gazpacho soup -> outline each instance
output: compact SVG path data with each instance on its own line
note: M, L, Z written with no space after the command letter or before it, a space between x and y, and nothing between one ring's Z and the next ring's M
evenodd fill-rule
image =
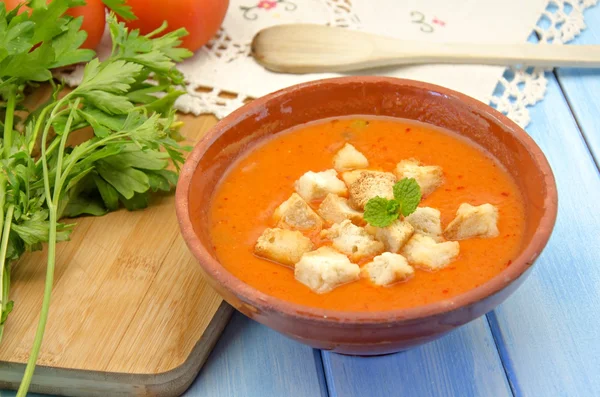
M354 116L312 122L275 135L250 148L232 165L218 185L210 206L211 237L218 260L232 274L249 285L269 295L302 305L344 311L379 311L419 306L450 298L477 287L500 273L519 254L525 223L523 202L518 188L506 170L479 146L455 133L426 124L408 120L370 116Z

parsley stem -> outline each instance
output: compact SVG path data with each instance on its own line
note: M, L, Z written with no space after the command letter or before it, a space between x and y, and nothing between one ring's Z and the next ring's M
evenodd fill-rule
M8 279L5 284L4 273L6 267L6 273L8 278L8 266L4 259L0 264L0 342L1 344L4 326L1 322L1 317L4 310L5 300L8 301ZM4 208L6 196L6 179L5 175L0 173L0 225L4 224Z
M14 87L9 88L9 90L6 111L5 115L4 132L3 140L4 150L4 158L9 158L11 151L12 147L13 133L13 128L14 114L16 102L16 95Z
M17 397L23 397L27 394L39 355L43 339L48 318L54 275L56 257L57 229L57 203L60 197L62 189L62 183L59 183L60 177L62 173L62 162L64 155L64 151L77 107L79 103L79 99L77 99L71 108L60 142L58 162L56 166L56 176L53 195L52 197L50 193L50 181L48 169L46 144L50 123L47 123L42 136L42 157L44 181L44 185L46 193L46 200L49 211L49 233L46 277L41 311L33 344L26 368L24 376L18 390ZM53 114L58 108L58 103L52 112Z
M56 168L55 183L54 185L55 189L53 200L56 205L60 197L56 197L57 191L60 196L61 185L60 182L62 176L62 172L64 156L64 152L69 134L72 122L80 102L80 97L72 104L69 116L60 140L59 150Z
M9 273L8 264L6 260L7 250L14 209L14 204L11 204L8 208L4 222L4 226L2 232L2 238L0 248L0 317L8 305L8 281L5 280ZM1 341L4 329L3 324L0 324L0 341Z
M151 38L163 32L168 26L167 22L166 21L162 21L164 22L158 28L151 32L145 35L146 38Z
M74 90L56 102L51 103L43 108L37 120L34 129L34 134L29 144L28 150L30 154L32 153L36 143L39 132L42 128L41 127L45 122L45 126L48 130L50 128L55 117L62 115L65 111L69 112L69 109L59 110L65 101L69 99L73 94ZM52 109L52 112L49 120L46 120L47 113ZM45 146L47 137L45 138L41 138L45 141L41 144ZM51 149L52 147L56 140L54 140L51 145ZM49 149L48 153L54 151Z
M29 144L28 151L30 155L32 153L35 146L36 140L37 142L37 137L41 128L42 123L44 123L47 114L51 107L51 105L49 105L44 108L40 114L36 122L34 129L34 134Z
M14 204L9 205L5 218L4 208L6 201L6 188L7 180L3 172L0 176L0 225L4 224L0 248L0 317L8 304L8 288L9 280L5 280L8 275L8 265L6 262L6 256L14 209ZM5 117L3 141L4 148L3 157L7 160L11 154L13 135L14 114L16 103L16 95L14 85L9 88ZM0 324L0 340L1 342L4 328L3 324Z
M50 214L49 219L50 224L49 229L48 256L46 276L42 306L39 320L31 352L25 371L24 376L17 392L17 397L25 397L29 388L39 354L48 317L51 295L52 291L55 265L56 247L57 213L56 205L49 205L49 210Z
M4 221L4 208L6 200L6 187L7 183L6 176L2 173L0 173L0 225L2 225Z

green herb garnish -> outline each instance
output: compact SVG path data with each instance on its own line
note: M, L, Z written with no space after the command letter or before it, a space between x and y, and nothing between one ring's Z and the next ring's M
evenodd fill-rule
M394 199L391 200L378 196L371 199L365 204L364 219L371 225L377 227L384 227L388 226L396 220L400 214L407 216L415 211L421 199L421 191L419 186L414 178L404 178L396 183L393 188Z
M11 265L25 252L39 249L47 242L47 265L41 313L31 352L17 396L23 397L29 388L42 342L49 311L55 265L57 242L68 240L74 225L60 222L61 218L83 215L102 215L121 206L131 210L147 207L152 192L171 190L177 180L177 171L184 160L182 152L187 149L178 144L180 123L176 119L173 103L183 92L177 88L185 82L174 63L192 55L189 51L178 47L186 31L179 29L158 37L166 28L166 24L144 37L136 30L130 32L111 13L107 20L113 44L111 54L103 61L96 59L93 51L79 48L87 36L80 29L82 19L64 15L68 8L85 4L83 0L54 0L48 4L44 1L30 1L31 13L7 12L5 4L0 2L0 296L0 339L13 305L9 295ZM88 61L81 84L66 94L52 78L52 68ZM51 97L36 108L25 108L24 97L40 82L46 82L54 88ZM71 145L69 138L85 128L91 129L94 136L77 145ZM123 15L131 17L123 0L105 1Z
M399 205L399 211L403 216L407 216L414 212L418 206L422 196L420 187L414 178L404 178L396 183L393 188L393 192L395 199Z

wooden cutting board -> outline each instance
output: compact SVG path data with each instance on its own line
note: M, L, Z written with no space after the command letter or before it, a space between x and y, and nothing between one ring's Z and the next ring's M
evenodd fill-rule
M51 308L43 345L31 389L38 392L75 396L110 396L133 395L172 396L181 394L195 378L227 322L233 310L207 284L196 261L191 255L180 235L174 208L174 194L154 198L149 208L137 212L120 211L97 218L92 217L77 219L77 225L70 242L60 243L57 250L57 262ZM0 388L17 388L32 344L42 300L46 263L45 251L25 255L13 268L11 294L16 306L8 319L0 349ZM213 116L180 116L185 123L182 132L191 142L199 140L216 121Z

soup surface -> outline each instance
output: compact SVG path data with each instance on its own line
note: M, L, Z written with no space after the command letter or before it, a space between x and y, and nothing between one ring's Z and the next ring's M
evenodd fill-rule
M284 300L313 307L347 311L378 311L413 307L428 304L461 294L486 282L507 267L519 252L525 223L522 199L515 183L503 167L476 145L453 133L427 124L399 119L356 116L347 118L325 120L305 125L277 135L253 147L230 168L218 186L210 208L211 237L220 263L239 279L265 293ZM307 171L331 170L334 154L348 142L369 158L369 169L391 171L402 159L415 158L426 164L442 166L445 182L419 204L440 210L443 229L453 219L460 204L465 202L474 205L489 203L497 207L499 236L492 238L473 238L460 241L460 254L448 267L434 272L416 269L413 279L386 287L375 286L366 278L343 285L326 294L317 294L295 279L293 269L255 256L253 251L256 241L266 228L276 227L272 218L274 210L294 192L294 182Z

